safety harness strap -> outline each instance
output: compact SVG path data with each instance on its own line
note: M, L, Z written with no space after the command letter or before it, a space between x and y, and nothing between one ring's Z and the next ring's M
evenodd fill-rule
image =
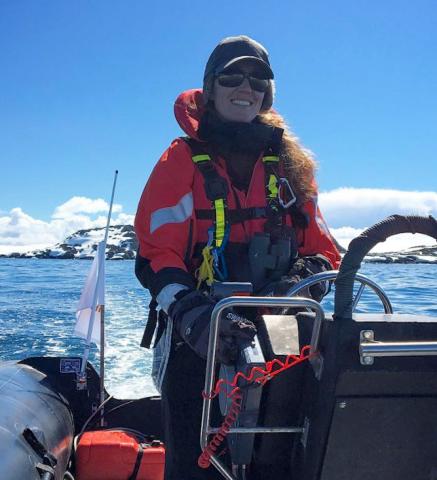
M231 209L227 208L227 217L228 221L231 225L245 222L249 220L258 219L267 217L267 209L264 207L249 207L251 208ZM196 209L195 212L196 219L201 220L214 220L215 216L214 212L209 209Z
M270 206L273 202L279 208L278 193L279 195L279 181L280 177L278 172L279 160L279 155L265 155L262 160L264 164L265 168L266 188L266 195Z
M272 155L265 155L262 160L263 160L265 173L265 182L267 206L269 213L267 223L266 225L267 231L280 233L285 222L285 218L283 217L279 200L279 175L278 171L279 161L279 156L271 154Z
M205 179L204 180L205 191L208 199L212 202L212 206L214 213L214 225L213 248L221 248L225 237L226 221L226 201L228 193L228 186L226 180L220 176L215 167L210 156L205 153L200 154L193 154L192 159Z
M265 173L266 195L268 208L267 215L268 220L266 226L268 231L275 232L273 231L290 230L285 227L286 223L286 214L290 215L293 221L293 226L303 229L308 228L308 218L297 205L297 197L289 181L278 173L279 163L279 155L273 154L263 156L263 162L265 166Z
M226 280L227 276L227 272L224 257L224 249L226 245L229 229L229 225L227 215L227 198L229 190L226 179L219 175L210 155L206 152L204 145L190 138L186 138L185 140L190 146L192 153L192 160L201 173L204 179L204 185L207 198L211 201L211 211L213 214L213 225L208 232L209 236L208 242L202 252L202 262L196 274L198 281L198 289L204 281L208 286L212 285L216 275L222 280Z

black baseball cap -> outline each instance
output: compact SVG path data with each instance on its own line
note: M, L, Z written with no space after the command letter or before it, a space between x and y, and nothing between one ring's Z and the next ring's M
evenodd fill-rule
M267 50L258 42L244 35L227 37L218 44L211 54L206 65L204 75L204 79L210 76L219 74L238 63L244 61L252 62L258 66L260 71L266 79L273 79L274 75L270 65Z

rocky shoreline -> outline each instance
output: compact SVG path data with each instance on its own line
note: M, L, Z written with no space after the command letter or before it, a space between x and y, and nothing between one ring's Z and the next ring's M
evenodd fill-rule
M437 246L417 246L409 249L405 251L399 252L369 253L364 259L364 263L379 263L410 264L437 264Z
M70 259L93 259L98 243L103 239L104 228L77 231L62 242L52 247L24 253L1 254L0 257L5 258ZM131 260L135 259L138 244L132 224L110 226L105 257L109 260ZM371 253L365 257L364 263L424 264L437 263L437 245L435 246L419 246L410 248L404 251L380 253Z

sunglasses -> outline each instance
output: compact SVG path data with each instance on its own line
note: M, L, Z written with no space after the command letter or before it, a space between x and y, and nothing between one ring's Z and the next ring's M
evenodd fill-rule
M217 79L220 86L230 88L239 86L245 81L243 80L247 78L252 89L252 90L264 93L269 87L269 80L256 77L248 74L242 73L231 73L225 74L226 73L217 75Z

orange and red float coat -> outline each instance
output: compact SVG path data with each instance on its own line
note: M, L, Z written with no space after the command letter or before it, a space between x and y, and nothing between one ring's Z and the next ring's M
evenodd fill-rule
M137 275L143 285L155 296L168 284L176 283L195 288L195 273L202 260L201 256L202 248L208 243L208 231L213 223L211 202L207 197L204 177L192 159L193 153L187 142L182 139L176 139L164 153L155 167L145 187L140 200L135 220L135 229L139 243L139 257L142 262L141 272L137 271ZM236 189L233 185L226 170L226 162L220 158L214 163L218 174L227 182L226 215L230 223L229 236L225 251L229 272L228 281L251 281L247 265L247 250L252 237L258 232L263 232L267 218L255 215L244 215L248 212L266 211L267 203L265 182L266 176L262 154L255 165L247 193ZM332 268L338 268L340 257L315 199L302 203L300 210L307 220L305 229L296 225L291 215L286 215L286 224L294 228L298 256L323 255L331 264Z

